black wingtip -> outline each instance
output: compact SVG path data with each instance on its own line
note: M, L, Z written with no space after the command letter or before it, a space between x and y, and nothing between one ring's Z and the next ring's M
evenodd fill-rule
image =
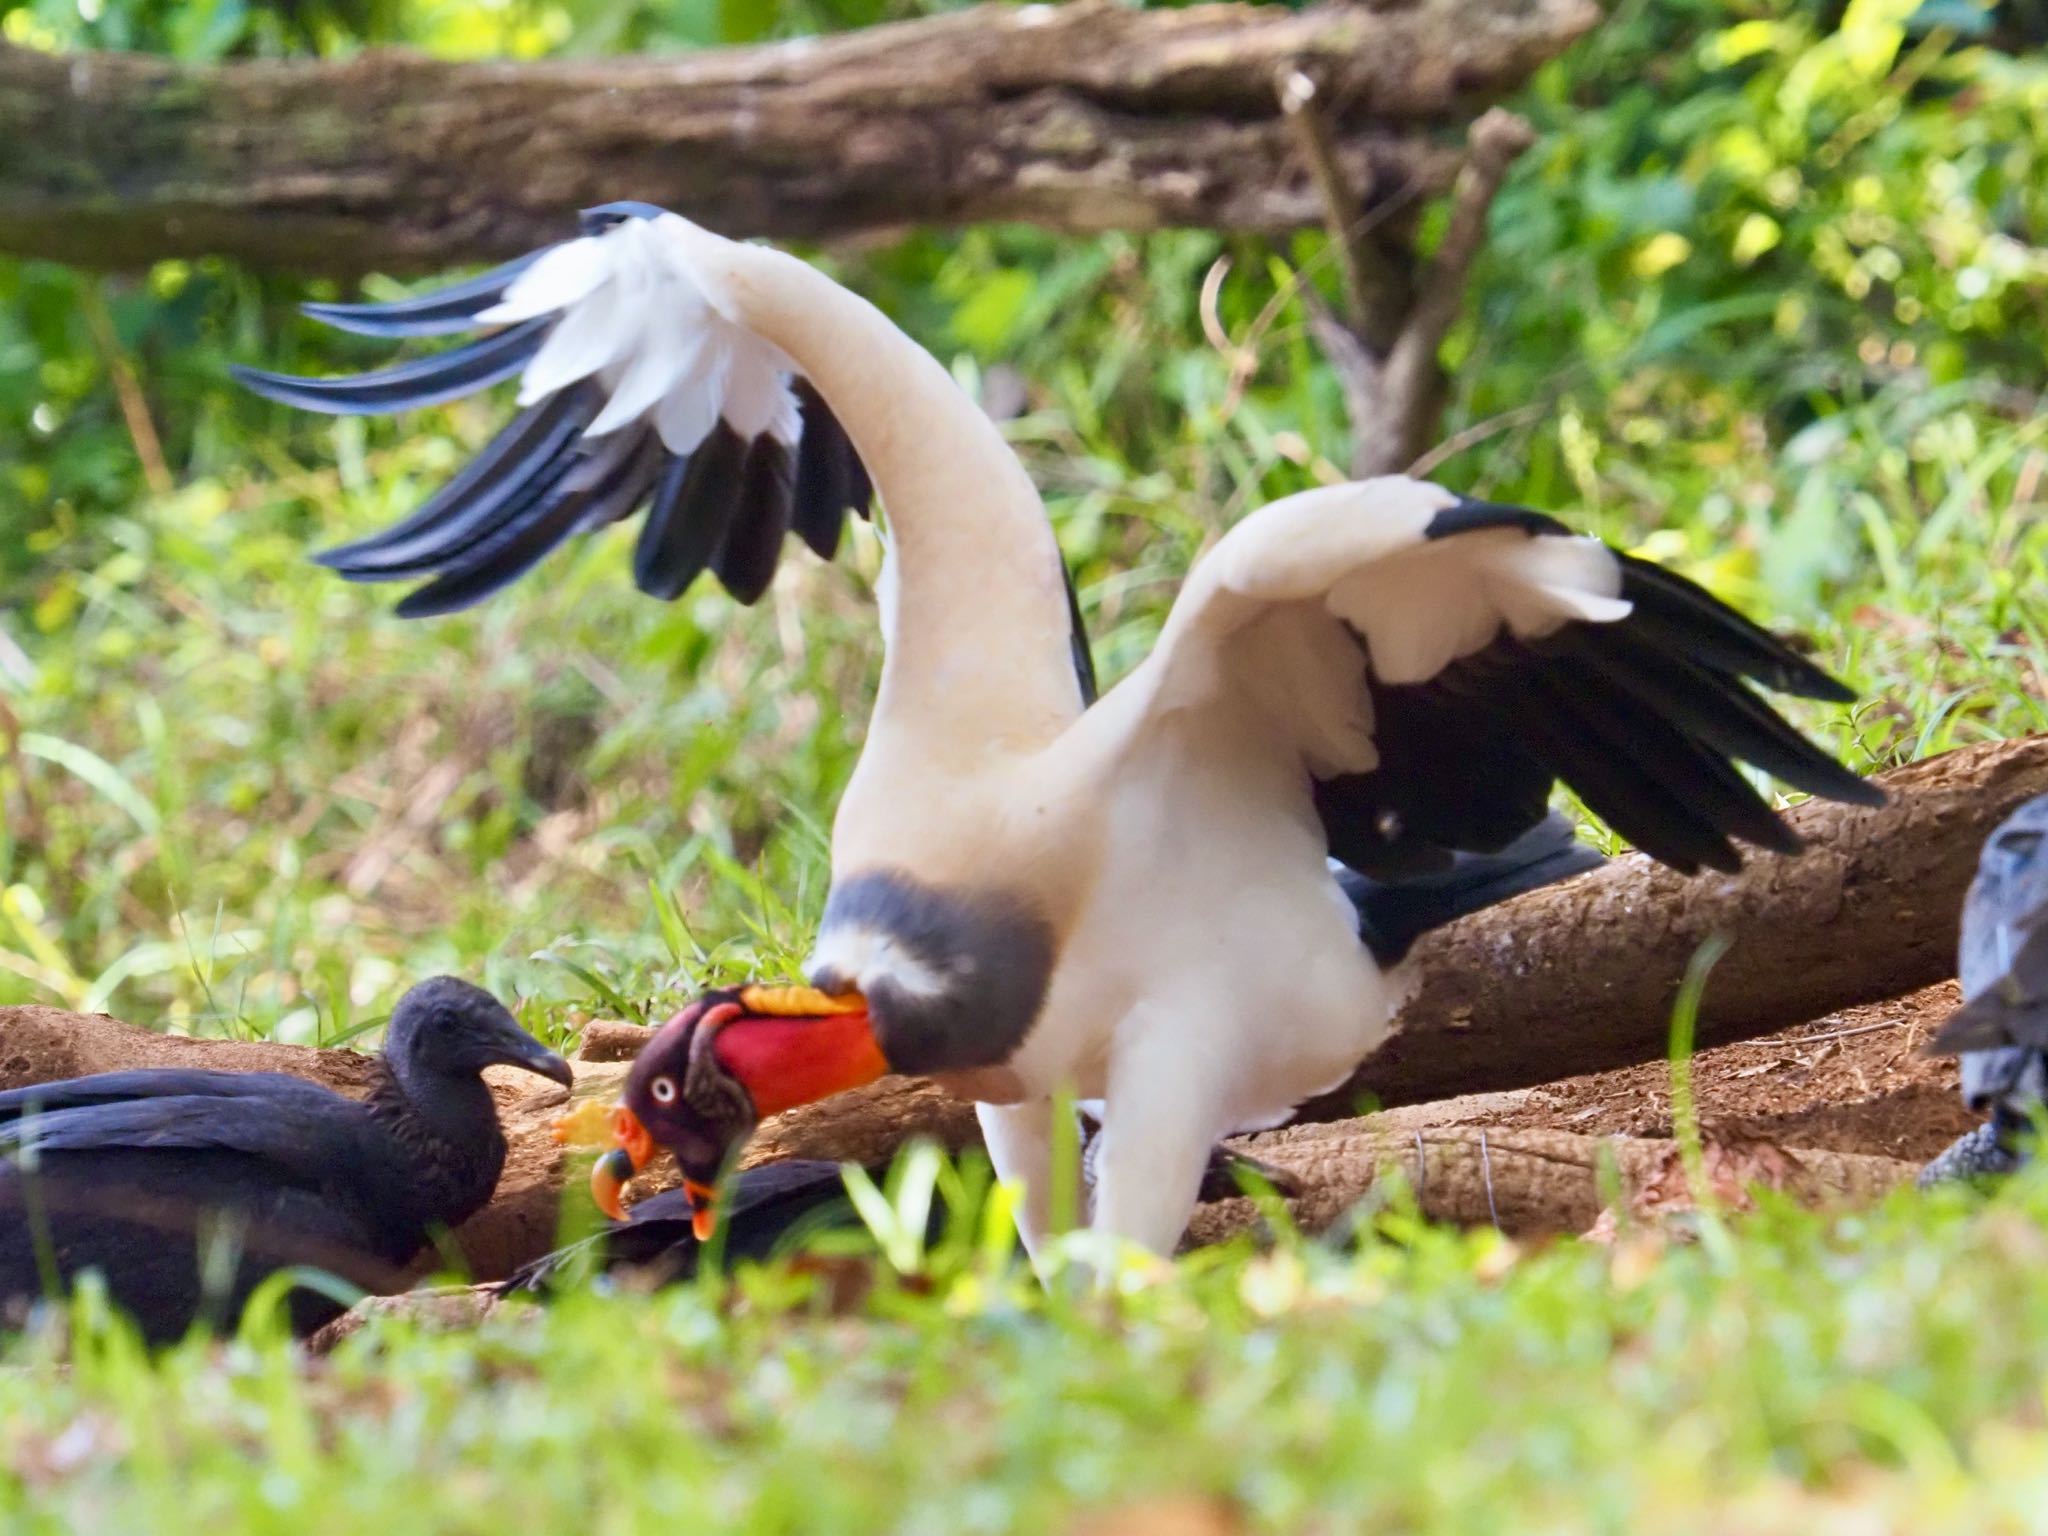
M450 334L475 328L478 315L499 301L515 278L554 248L551 244L468 279L401 300L379 303L347 303L305 302L299 307L303 315L343 331L386 338L399 338Z
M308 301L299 305L301 315L338 330L381 338L405 338L454 334L475 328L477 322L471 313L424 314L407 312L399 305L351 304Z
M1856 702L1857 694L1850 686L1829 674L1817 670L1818 683L1814 690L1805 696L1820 702L1848 705Z
M474 393L517 374L539 350L553 318L543 316L512 326L468 345L378 371L324 378L291 375L231 364L231 377L255 394L317 413L345 415L382 414L430 406Z

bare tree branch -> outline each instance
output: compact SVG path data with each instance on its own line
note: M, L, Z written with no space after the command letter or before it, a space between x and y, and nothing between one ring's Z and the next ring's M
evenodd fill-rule
M122 53L59 57L0 46L0 250L104 267L210 253L302 272L423 269L513 254L559 238L573 208L627 196L660 202L734 235L813 239L933 223L1016 219L1074 231L1190 225L1272 233L1315 223L1320 204L1272 88L1277 73L1296 70L1317 81L1333 159L1348 183L1384 196L1437 194L1451 185L1459 159L1447 136L1484 102L1507 94L1598 19L1593 0L1422 0L1392 8L1332 3L1301 11L1234 3L1145 12L1102 0L1062 6L992 6L824 39L660 57L529 63L453 63L382 51L333 62L248 61L199 68Z
M1446 386L1437 354L1460 310L1470 266L1483 241L1488 211L1510 164L1535 141L1525 120L1496 107L1472 123L1465 160L1453 186L1450 222L1439 248L1425 266L1408 247L1389 248L1352 210L1352 195L1317 123L1313 88L1291 76L1282 86L1283 107L1295 122L1346 281L1349 315L1334 315L1311 289L1303 289L1309 323L1344 388L1353 434L1351 472L1359 478L1401 472L1421 461L1439 433Z

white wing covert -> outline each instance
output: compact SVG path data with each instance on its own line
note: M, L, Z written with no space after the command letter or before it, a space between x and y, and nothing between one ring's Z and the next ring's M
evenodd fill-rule
M724 318L705 299L659 223L674 216L645 203L616 203L584 213L582 235L434 293L389 304L308 304L305 312L339 328L379 337L410 338L499 326L479 342L377 372L322 380L238 367L236 376L254 391L286 404L331 414L377 414L441 403L520 375L519 415L412 516L374 536L324 553L320 560L352 581L431 578L398 605L405 617L444 613L471 606L518 578L566 539L647 510L633 558L636 584L653 597L676 598L708 567L741 603L757 601L773 579L785 534L793 532L825 559L833 557L848 513L869 514L869 476L834 414L777 348Z
M1876 804L1883 793L1806 740L1751 687L1842 703L1853 697L1844 686L1686 578L1579 535L1545 514L1468 499L1425 482L1391 478L1312 491L1273 504L1238 524L1197 569L1161 640L1147 707L1232 709L1298 750L1333 857L1365 875L1392 880L1445 868L1456 851L1494 852L1540 823L1558 780L1637 848L1683 871L1739 868L1735 837L1776 852L1797 849L1798 839L1735 765L1745 761L1814 796Z

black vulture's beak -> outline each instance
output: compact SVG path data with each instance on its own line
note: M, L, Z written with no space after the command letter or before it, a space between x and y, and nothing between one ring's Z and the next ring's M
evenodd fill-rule
M530 1072L549 1079L567 1088L574 1088L574 1076L571 1064L561 1056L551 1051L515 1025L501 1032L500 1038L494 1042L491 1062Z

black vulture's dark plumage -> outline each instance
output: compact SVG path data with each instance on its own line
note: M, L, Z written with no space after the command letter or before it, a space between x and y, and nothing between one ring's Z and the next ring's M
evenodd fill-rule
M0 1093L0 1312L19 1312L91 1268L102 1272L114 1300L156 1341L177 1338L197 1320L231 1326L255 1287L271 1272L298 1265L329 1272L363 1290L390 1290L437 1231L463 1221L489 1199L507 1150L481 1070L492 1063L516 1066L568 1084L569 1065L530 1037L490 994L452 978L436 978L408 991L393 1017L369 1094L360 1103L289 1074L174 1070L120 1071ZM309 1332L341 1310L333 1297L300 1286L287 1304L294 1329Z
M738 1173L728 1196L720 1204L720 1245L727 1261L760 1261L797 1249L809 1233L858 1225L838 1163L798 1160L764 1165ZM677 1188L634 1203L627 1219L522 1267L500 1286L501 1293L552 1291L568 1280L590 1275L632 1274L639 1283L666 1283L695 1275L701 1254L693 1229L693 1209L686 1194Z

